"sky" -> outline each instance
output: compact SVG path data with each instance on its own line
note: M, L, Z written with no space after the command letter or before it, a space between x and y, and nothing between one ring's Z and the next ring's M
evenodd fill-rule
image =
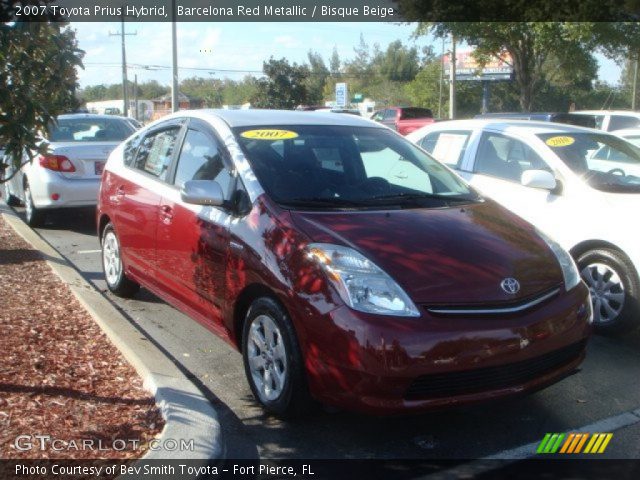
M429 37L411 38L416 25L377 22L341 23L235 23L190 23L177 23L179 79L194 77L239 79L248 74L259 75L263 61L272 56L299 63L306 62L309 49L321 54L327 64L335 45L342 60L352 59L361 34L370 46L377 42L383 50L390 42L399 39L404 43L420 48L435 42ZM78 72L80 86L121 83L121 37L115 34L120 33L121 23L106 23L79 22L70 24L77 32L78 46L86 52L84 59L85 69ZM155 66L171 67L171 23L128 23L124 32L136 34L126 36L126 50L129 80L133 81L136 74L139 82L155 79L162 84L169 85L171 77L171 68L159 69ZM617 64L598 54L600 80L614 84L618 82L621 70ZM441 39L433 44L437 53L442 51Z

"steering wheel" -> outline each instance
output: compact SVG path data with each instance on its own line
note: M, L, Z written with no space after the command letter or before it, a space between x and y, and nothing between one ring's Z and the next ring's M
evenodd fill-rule
M607 172L608 173L614 175L626 176L625 171L620 168L614 168Z
M375 195L387 194L391 191L391 187L388 181L381 177L370 177L358 186L366 192Z

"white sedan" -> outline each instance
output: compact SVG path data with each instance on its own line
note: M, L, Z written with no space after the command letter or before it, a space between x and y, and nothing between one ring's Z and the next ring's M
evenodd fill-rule
M2 184L4 197L9 205L24 204L26 219L30 226L38 226L44 223L47 213L57 209L95 206L103 167L111 151L122 141L134 133L135 129L124 117L88 114L59 115L56 122L51 125L46 135L49 146L47 155L37 155L31 162L25 152L20 160L22 168L14 173L13 162L5 157L5 163L10 164L4 173L5 178L12 178Z
M640 230L636 216L640 208L640 148L616 136L596 130L545 122L492 120L462 120L435 123L410 134L406 137L453 169L473 186L555 238L564 248L571 252L592 295L595 325L601 331L620 331L640 326Z

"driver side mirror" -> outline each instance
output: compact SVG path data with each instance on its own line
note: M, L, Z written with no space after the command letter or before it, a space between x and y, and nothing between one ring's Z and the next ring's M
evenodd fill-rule
M545 170L527 170L521 173L521 184L527 187L543 189L552 191L556 188L557 184L556 180L553 174Z
M219 183L212 180L192 180L185 182L181 190L181 198L184 202L196 205L217 206L221 206L225 203L223 191Z

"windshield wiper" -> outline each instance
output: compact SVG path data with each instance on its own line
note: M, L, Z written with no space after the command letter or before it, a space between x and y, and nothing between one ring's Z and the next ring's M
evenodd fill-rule
M441 200L445 202L463 202L474 201L474 198L459 196L452 196L430 193L402 193L390 195L380 195L372 197L373 200L411 200L432 199Z
M301 198L296 198L280 201L281 204L289 206L314 207L324 207L328 206L336 208L358 207L365 206L366 202L350 200L338 197L330 198L332 197L305 197Z

